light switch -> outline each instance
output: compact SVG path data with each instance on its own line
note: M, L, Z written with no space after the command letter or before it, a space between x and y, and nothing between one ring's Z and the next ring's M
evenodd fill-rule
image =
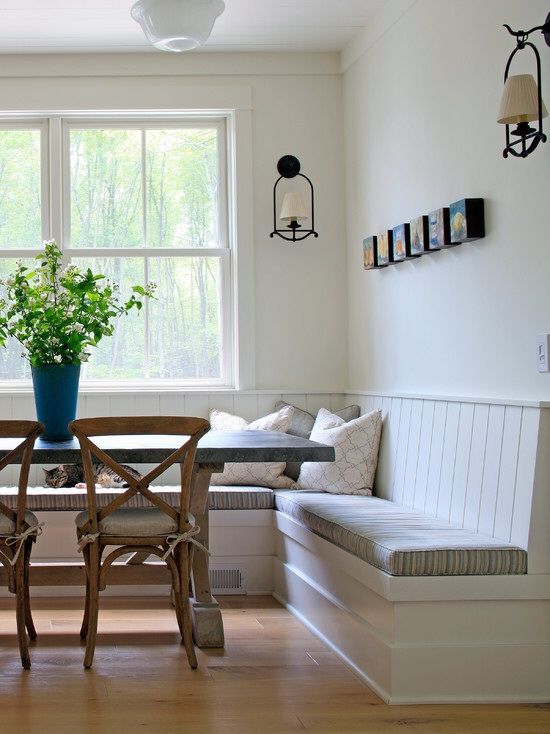
M539 372L549 372L549 364L550 340L550 334L541 334L537 336L536 344L537 346L537 368Z

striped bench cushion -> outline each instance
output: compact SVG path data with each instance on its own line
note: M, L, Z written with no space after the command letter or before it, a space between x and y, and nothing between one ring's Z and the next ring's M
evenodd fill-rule
M211 510L261 510L274 508L274 498L273 491L269 488L253 486L216 486L209 489L209 506ZM87 509L85 489L69 488L54 489L46 487L29 487L27 495L27 506L30 511L81 511ZM150 488L170 505L177 506L179 499L179 492L175 486L154 486ZM0 500L13 509L16 507L17 487L0 487ZM112 489L98 489L97 494L100 499L101 505L109 504L120 492ZM136 496L127 502L127 507L149 507L149 503L140 496Z
M295 519L316 534L389 574L397 576L428 576L506 574L525 574L527 570L527 551L510 544L475 532L451 525L380 498L330 494L312 491L276 491L275 504L277 509Z

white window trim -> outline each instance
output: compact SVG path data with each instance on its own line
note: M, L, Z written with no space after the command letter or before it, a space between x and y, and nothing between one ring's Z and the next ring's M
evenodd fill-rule
M42 133L42 218L44 239L55 239L63 247L65 234L68 230L68 207L64 200L68 195L68 186L63 193L61 183L67 161L65 138L71 126L78 127L116 126L179 127L199 124L223 126L225 134L220 136L220 207L219 235L224 247L219 249L159 248L125 248L141 256L152 255L156 257L184 255L220 257L220 293L221 355L222 377L217 380L180 380L82 381L80 391L110 393L137 391L151 392L172 391L237 390L254 385L254 317L250 309L238 309L238 303L254 301L245 292L253 293L252 195L251 110L165 111L147 111L133 112L124 111L63 113L59 112L41 112L39 116L30 113L6 115L0 118L0 129L40 128ZM32 384L27 380L0 380L0 393L32 393ZM120 255L121 248L68 248L64 251L76 255ZM240 277L236 245L243 240L242 262L249 262L247 270L252 276ZM40 249L25 248L8 252L10 258L31 257L39 253ZM249 172L238 185L237 169ZM237 164L236 156L242 150L242 161ZM241 285L248 280L248 288Z

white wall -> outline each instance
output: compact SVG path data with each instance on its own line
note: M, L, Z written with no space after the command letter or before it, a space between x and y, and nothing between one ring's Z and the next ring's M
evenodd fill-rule
M550 143L543 145L527 160L503 159L504 129L496 121L506 60L515 43L502 26L505 21L515 28L529 28L543 23L550 7L544 0L415 0L391 0L366 32L342 55L345 67L344 88L347 189L350 386L363 390L549 400L550 374L538 374L535 367L535 335L550 330L550 250L548 216L550 200ZM486 198L487 238L478 242L374 272L362 271L361 239L466 196ZM536 41L543 60L543 93L550 104L550 50L539 36Z
M341 104L341 79L337 54L200 54L180 56L158 54L31 56L3 56L0 71L0 110L35 110L162 109L234 107L251 112L251 134L244 143L252 152L252 196L238 207L242 217L250 217L251 242L241 242L243 347L249 368L242 387L339 390L345 388L347 355L345 266L343 142ZM318 206L316 223L320 236L295 246L269 237L272 226L272 193L278 157L289 152L298 156L314 183ZM246 167L240 179L250 174Z

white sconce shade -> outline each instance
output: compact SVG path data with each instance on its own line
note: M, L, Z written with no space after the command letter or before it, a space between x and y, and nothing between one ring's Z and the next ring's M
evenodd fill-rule
M303 220L309 217L302 197L299 192L290 192L285 194L280 215L280 220L289 222Z
M508 77L505 84L498 116L498 123L511 125L539 120L538 97L538 88L535 80L531 74L522 74ZM548 113L543 101L542 104L542 118L547 117Z
M157 48L161 50L176 52L191 50L204 44L208 39L212 31L216 19L225 10L225 2L221 0L139 0L131 7L131 17L140 24L147 39Z

